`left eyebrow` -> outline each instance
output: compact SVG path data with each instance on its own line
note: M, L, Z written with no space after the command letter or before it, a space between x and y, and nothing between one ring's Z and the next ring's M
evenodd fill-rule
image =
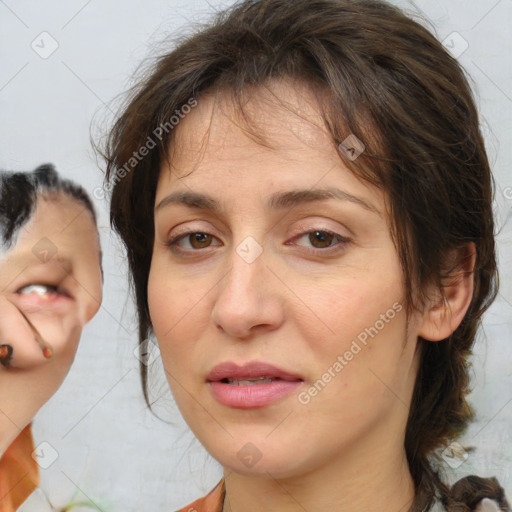
M294 207L298 205L322 200L337 199L351 202L363 208L379 215L381 214L378 209L370 203L362 198L351 194L345 191L332 187L328 187L320 189L300 189L283 192L274 193L267 201L267 205L270 210L276 211ZM218 213L224 210L220 203L212 197L206 194L188 191L178 191L170 194L161 200L156 207L155 212L171 204L180 204L192 208L208 210Z

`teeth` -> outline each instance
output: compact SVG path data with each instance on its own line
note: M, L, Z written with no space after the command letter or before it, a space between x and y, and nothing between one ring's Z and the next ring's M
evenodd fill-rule
M276 380L276 378L260 377L258 378L254 378L242 380L232 379L227 379L229 385L246 385L263 384L270 383Z
M24 295L28 295L32 293L35 293L41 297L46 297L49 292L49 287L44 285L28 285L21 290L20 294Z

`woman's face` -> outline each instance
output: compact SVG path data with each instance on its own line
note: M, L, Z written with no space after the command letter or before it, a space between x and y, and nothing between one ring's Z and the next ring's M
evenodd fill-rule
M419 356L415 347L420 319L412 316L407 333L401 266L390 234L383 192L356 179L343 163L343 158L323 126L311 92L294 84L273 83L274 91L300 113L300 117L270 101L262 101L263 91L256 92L244 107L273 148L259 145L240 128L229 100L207 96L178 124L172 159L161 168L155 203L155 240L148 286L149 310L171 389L184 418L208 451L224 466L241 473L284 477L306 473L323 465L343 463L403 449L403 437Z

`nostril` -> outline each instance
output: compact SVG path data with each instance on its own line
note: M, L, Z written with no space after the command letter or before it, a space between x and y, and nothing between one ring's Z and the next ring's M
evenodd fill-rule
M1 345L0 346L0 362L3 366L8 367L12 358L13 350L12 346L8 344L3 344Z

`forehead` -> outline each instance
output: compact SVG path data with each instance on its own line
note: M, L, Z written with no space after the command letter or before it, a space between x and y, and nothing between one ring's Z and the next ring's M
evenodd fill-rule
M196 107L182 119L177 127L170 148L171 166L178 172L177 164L183 159L184 150L188 160L214 157L218 159L227 158L232 161L245 160L247 145L252 146L252 151L262 155L274 152L273 156L300 159L306 155L307 149L321 152L333 146L331 135L326 131L317 95L308 85L301 82L296 83L280 80L276 80L262 86L247 87L242 93L240 104L231 92L223 90L201 96ZM226 154L219 149L230 149Z
M169 149L169 159L162 162L156 197L156 206L173 190L189 193L196 192L217 192L224 198L228 198L231 192L238 194L239 199L255 195L269 196L271 192L318 188L329 189L339 188L341 184L345 190L357 190L359 197L363 191L374 205L384 201L383 192L358 178L346 167L331 133L327 129L317 91L302 82L273 81L267 88L257 87L248 90L242 100L242 112L233 96L224 91L198 98L198 106L185 116L176 128ZM271 200L267 203L271 206L277 201Z

